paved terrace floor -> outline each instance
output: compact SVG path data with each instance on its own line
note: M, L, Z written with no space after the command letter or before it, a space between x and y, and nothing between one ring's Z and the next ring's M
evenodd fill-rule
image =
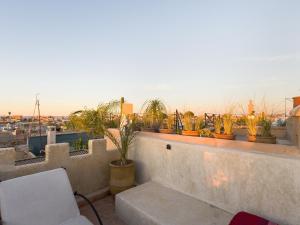
M108 196L93 203L97 210L101 218L104 225L127 225L121 221L117 216L115 213L115 211L114 198L110 195L108 195ZM80 208L81 214L85 216L95 225L99 225L99 224L96 217L91 208L87 205L84 206Z

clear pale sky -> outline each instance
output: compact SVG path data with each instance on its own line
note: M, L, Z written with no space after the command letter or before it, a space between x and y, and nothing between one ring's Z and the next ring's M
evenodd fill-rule
M35 94L40 92L40 97L42 114L65 115L84 106L95 107L98 103L123 96L135 105L135 111L139 111L142 104L146 99L158 97L165 101L171 110L178 108L182 110L190 109L199 112L218 112L234 104L246 105L249 99L253 99L258 106L264 97L271 108L283 109L285 96L289 97L300 95L300 1L253 0L243 1L195 1L181 0L121 1L55 0L48 1L36 0L2 0L0 4L0 114L7 114L8 110L15 114L31 115L33 111Z

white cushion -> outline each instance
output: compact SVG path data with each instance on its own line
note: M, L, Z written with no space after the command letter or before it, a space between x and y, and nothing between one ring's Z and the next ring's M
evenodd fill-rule
M5 225L58 225L72 218L80 216L80 214L68 177L64 169L57 169L16 178L10 180L4 181L0 183L0 204L2 220Z
M83 216L77 216L79 217L72 218L61 224L59 225L93 225L90 221Z

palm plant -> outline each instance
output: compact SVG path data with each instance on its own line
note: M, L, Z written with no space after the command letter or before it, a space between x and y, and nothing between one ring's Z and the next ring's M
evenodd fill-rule
M220 116L217 116L214 121L214 125L215 133L217 134L221 134L222 124L222 120Z
M224 134L227 135L232 135L233 133L233 121L232 114L228 113L229 114L225 114L224 113L223 118Z
M145 102L142 108L143 114L144 125L149 128L153 128L158 129L160 126L164 118L164 116L166 113L167 112L166 107L163 102L159 99L153 99Z
M106 136L111 140L118 150L120 154L120 165L126 165L128 161L127 158L127 154L129 147L133 140L135 136L135 132L134 130L135 126L135 122L127 117L123 116L122 120L119 124L118 129L118 135L115 135L109 130L110 118L113 114L114 116L119 117L120 101L112 101L108 103L101 104L95 109L87 109L71 114L69 118L70 118L69 127L75 130L85 131L92 135L93 138L96 138Z
M116 147L120 154L120 165L123 166L127 164L128 163L127 156L128 150L133 141L135 137L136 132L135 131L135 125L133 121L128 119L125 115L122 119L119 129L119 136L115 136L112 132L107 129L104 130L104 134L109 138Z

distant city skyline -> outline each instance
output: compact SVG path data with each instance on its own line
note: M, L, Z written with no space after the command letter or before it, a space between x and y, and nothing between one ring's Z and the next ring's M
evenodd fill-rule
M234 105L240 111L241 105L246 109L249 99L253 100L260 109L266 103L269 109L283 112L286 97L300 96L300 26L299 1L257 1L206 1L71 1L45 1L30 0L26 1L6 1L0 3L0 75L1 79L0 104L0 115L15 114L32 115L34 107L36 93L40 93L41 115L67 115L71 112L86 107L95 107L100 103L123 96L135 106L134 111L139 112L144 101L153 98L161 98L172 112L177 108L182 111L191 110L197 113L208 112L222 112Z

